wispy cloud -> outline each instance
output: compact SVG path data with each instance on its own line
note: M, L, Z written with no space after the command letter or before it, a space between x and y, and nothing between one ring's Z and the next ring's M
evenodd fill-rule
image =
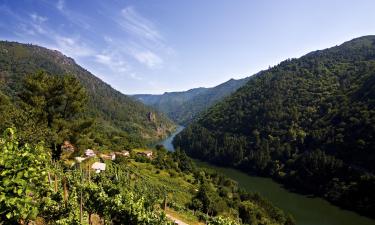
M95 51L84 43L85 42L80 41L79 37L74 38L72 37L62 36L58 35L54 35L54 37L53 38L56 44L56 48L66 54L73 57L82 57L91 56L96 53L95 52Z
M152 52L148 50L144 51L134 52L133 55L139 62L146 65L150 68L154 69L155 68L159 68L162 66L163 62L162 58L159 57L159 56Z
M165 42L165 39L161 33L152 21L148 19L140 13L132 6L128 6L121 10L120 17L115 20L119 25L127 34L128 38L127 43L123 43L126 47L122 48L133 58L139 63L151 69L159 69L163 68L164 61L163 57L173 52L172 48L168 47Z
M161 35L152 22L147 19L139 14L133 7L129 6L121 10L122 20L119 21L119 23L123 29L141 38L147 39L151 41L156 42L160 41L163 39Z
M47 17L41 16L36 13L31 13L33 14L30 14L31 21L29 21L30 28L26 28L30 31L25 31L28 32L30 34L34 33L35 34L37 33L42 34L46 34L47 32L43 25L43 23L47 21L48 19Z
M152 78L144 78L152 75L155 71L164 68L164 63L173 51L173 49L167 45L167 40L152 20L143 15L132 6L121 8L106 7L101 4L100 11L106 15L114 15L110 17L103 17L108 20L103 22L114 25L109 27L95 26L99 19L91 15L80 12L73 8L69 1L63 0L57 0L46 5L59 14L58 18L51 17L47 17L44 11L34 11L24 14L7 6L2 7L0 3L0 13L7 15L11 20L13 27L11 31L16 36L18 41L38 44L48 48L57 50L68 56L73 57L79 63L100 75L102 79L106 80L106 76L111 77L110 79L115 79L131 81L135 84L139 81L146 83L151 82ZM100 42L98 34L103 34Z
M103 53L95 55L95 61L104 65L108 67L114 72L120 73L129 72L130 69L129 68L126 61L120 57L116 57L115 55L106 53Z
M65 1L63 0L58 0L56 6L57 9L61 11L64 10L65 5Z
M74 57L82 57L89 56L95 54L94 50L82 41L78 34L74 36L62 34L55 29L49 26L47 22L48 18L37 13L33 13L29 14L29 17L21 17L13 12L9 9L7 9L7 13L11 16L16 23L15 29L13 30L14 34L23 39L28 40L39 40L38 42L47 47L58 50L69 56Z
M33 14L30 14L31 19L35 22L38 23L42 23L46 21L47 21L47 17L45 17L41 16L36 13L31 13Z

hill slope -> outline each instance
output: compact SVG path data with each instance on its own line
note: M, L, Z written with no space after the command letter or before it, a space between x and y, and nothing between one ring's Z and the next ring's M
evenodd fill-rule
M299 190L323 196L333 202L371 216L375 209L375 195L372 191L375 187L375 111L375 36L365 36L325 50L312 52L298 59L287 60L274 67L260 73L231 96L211 108L195 122L174 139L174 144L184 150L191 156L224 165L234 166L246 171L273 177Z
M197 88L182 92L167 92L161 95L151 95L147 94L133 95L133 97L139 100L145 104L153 107L159 111L164 113L169 116L172 120L179 124L186 125L193 120L194 117L214 104L218 101L224 98L232 93L245 84L250 78L245 78L237 80L232 79L224 83L214 87L210 88Z
M109 132L125 132L129 139L133 139L137 142L152 141L165 136L174 129L174 124L168 119L149 107L144 105L117 91L107 84L83 68L76 64L74 60L61 54L60 52L33 45L1 41L0 44L0 79L5 82L5 93L14 97L19 90L21 81L25 75L34 73L39 70L44 70L49 73L58 75L71 74L78 78L78 79L87 90L89 97L89 105L87 113L96 119L100 127Z

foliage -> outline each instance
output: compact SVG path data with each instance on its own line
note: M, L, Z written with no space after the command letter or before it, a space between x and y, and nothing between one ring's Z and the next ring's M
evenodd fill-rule
M4 134L4 139L0 139L0 220L5 224L15 224L22 221L27 222L38 215L40 202L39 200L49 189L46 187L47 179L46 165L48 161L48 156L41 145L33 146L26 144L23 146L19 146L14 129L7 129Z
M79 132L82 136L85 128L89 128L91 124L78 120L80 113L85 109L87 96L85 89L80 84L78 80L74 77L69 75L63 76L55 76L49 75L44 72L39 72L33 75L29 75L24 78L23 86L21 93L19 94L24 110L34 117L36 124L45 125L47 134L47 139L52 145L55 155L59 156L60 152L56 152L61 144L65 140L73 140ZM77 134L73 132L77 130Z
M344 43L340 46L310 53L298 59L287 60L274 67L257 74L244 86L232 95L209 109L196 121L175 138L174 145L184 150L188 155L222 165L237 167L245 171L272 177L298 190L322 196L339 205L356 210L369 216L373 216L375 197L373 191L375 187L374 165L375 153L375 36L367 36Z
M218 217L211 218L208 222L208 225L238 225L240 224L230 219L220 216Z

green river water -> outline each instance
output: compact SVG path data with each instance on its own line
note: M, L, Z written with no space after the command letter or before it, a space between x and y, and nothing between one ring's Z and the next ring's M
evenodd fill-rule
M375 225L375 220L362 216L354 212L342 209L329 203L329 202L323 199L314 197L310 197L288 191L279 184L269 178L265 178L252 176L232 168L225 168L216 166L196 160L196 164L202 167L208 167L216 170L238 182L241 187L252 192L258 192L264 197L268 199L276 206L293 215L297 222L297 225ZM174 151L172 141L176 134L184 128L179 126L175 133L161 143L170 151Z

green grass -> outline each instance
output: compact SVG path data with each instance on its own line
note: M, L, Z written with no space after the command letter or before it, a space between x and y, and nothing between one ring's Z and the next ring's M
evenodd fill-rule
M188 182L187 183L186 175L182 173L178 173L174 171L165 170L161 170L157 168L153 165L149 163L142 163L131 160L129 166L136 168L139 173L144 177L151 181L154 185L166 187L169 193L169 198L171 200L179 205L184 206L191 201L193 191L198 187ZM193 176L189 174L189 179L193 181Z

